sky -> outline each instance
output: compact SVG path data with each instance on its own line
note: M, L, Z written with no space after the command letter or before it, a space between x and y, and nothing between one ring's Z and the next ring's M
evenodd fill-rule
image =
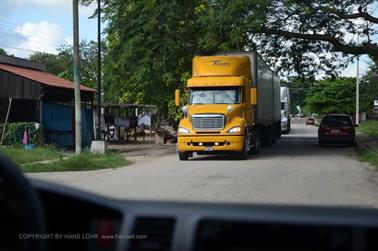
M72 44L73 39L72 8L72 0L0 0L0 47L6 50L8 54L12 54L18 57L26 58L34 52L39 51L57 54L57 48L65 44ZM97 19L89 19L97 7L96 2L88 7L80 6L79 11L79 22L80 40L97 40Z
M0 0L0 48L6 49L7 53L18 57L27 58L34 52L38 51L52 53L57 53L57 48L65 44L72 44L73 39L72 22L72 0ZM79 11L79 20L80 40L97 40L97 19L89 19L96 8L96 2L88 7L80 6ZM370 61L367 56L360 56L360 76L366 73L369 67ZM356 63L354 62L341 72L341 76L356 76ZM378 13L378 9L375 7L374 14ZM318 78L324 77L320 72Z

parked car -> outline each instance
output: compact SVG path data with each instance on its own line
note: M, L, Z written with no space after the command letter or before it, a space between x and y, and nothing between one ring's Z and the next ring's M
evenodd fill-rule
M306 118L305 123L307 125L315 125L315 120L312 118Z
M324 116L321 122L318 130L318 134L319 146L321 146L326 143L341 143L345 144L354 145L355 143L355 127L350 116L345 114L330 114L325 116Z

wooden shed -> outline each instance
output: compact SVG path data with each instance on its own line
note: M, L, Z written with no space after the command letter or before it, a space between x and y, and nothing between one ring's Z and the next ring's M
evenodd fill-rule
M40 123L43 127L46 141L56 143L59 145L70 146L74 143L74 112L73 108L74 96L74 83L46 72L45 67L42 63L9 56L0 56L0 122L4 122L9 107L8 122L35 122ZM93 101L96 90L85 86L81 84L81 99L83 104L84 113L84 121L88 122L82 126L92 135L88 138L93 138ZM67 140L67 136L71 136L72 140ZM66 116L61 116L63 112ZM59 139L64 139L64 142Z

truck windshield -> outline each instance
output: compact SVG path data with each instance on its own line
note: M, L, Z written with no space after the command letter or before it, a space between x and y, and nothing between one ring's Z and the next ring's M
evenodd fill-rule
M216 89L212 88L200 88L190 89L189 96L189 103L192 104L236 104L240 103L240 93L241 89L238 87L232 87L228 88L217 88Z

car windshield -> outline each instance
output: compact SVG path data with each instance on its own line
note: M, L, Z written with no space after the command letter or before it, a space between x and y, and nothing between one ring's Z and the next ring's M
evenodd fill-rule
M193 0L187 1L117 0L0 0L0 153L11 159L30 180L43 180L115 199L229 203L361 207L378 207L378 0L356 1L258 1ZM102 231L94 224L87 229L94 233ZM0 207L3 197L0 191ZM93 214L88 206L88 215ZM0 176L0 189L3 182Z
M352 126L352 123L350 118L346 116L328 116L324 117L321 123L321 125L333 127L351 126Z
M240 92L240 88L236 87L227 87L225 88L191 88L189 91L189 104L239 104L241 95Z

